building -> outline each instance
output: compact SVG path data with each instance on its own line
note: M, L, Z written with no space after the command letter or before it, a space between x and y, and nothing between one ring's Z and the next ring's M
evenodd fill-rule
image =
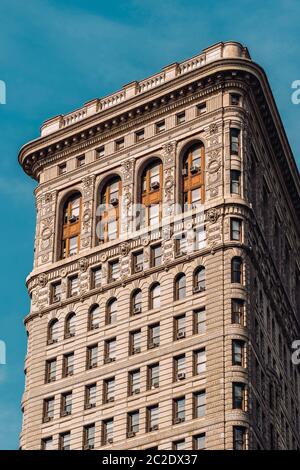
M299 369L291 362L292 342L299 338L300 280L300 190L299 175L264 70L251 60L248 49L235 41L215 44L191 59L166 66L161 72L139 82L131 82L112 95L91 101L72 113L55 117L42 125L40 138L23 146L18 158L26 173L37 180L36 199L37 219L33 270L27 280L32 308L24 320L28 336L28 350L25 363L26 383L22 404L24 414L21 441L21 449L271 449L299 449Z

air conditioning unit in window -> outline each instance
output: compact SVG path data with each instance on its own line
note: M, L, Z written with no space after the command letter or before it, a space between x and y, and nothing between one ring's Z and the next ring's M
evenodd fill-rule
M138 388L137 388L133 390L133 394L139 394L140 393L140 389Z
M135 273L141 272L143 269L143 265L136 265L134 269Z
M151 190L155 190L159 189L160 185L161 184L157 181L153 182L150 184L150 186Z
M66 333L65 335L65 339L67 339L75 337L75 333Z
M185 419L184 417L178 417L174 419L174 424L177 424L182 423L186 420Z
M53 418L49 416L45 416L43 419L43 423L47 423L51 421L52 421Z
M108 438L107 440L107 444L113 444L113 438Z
M107 364L111 363L115 361L115 358L113 357L107 357L106 359L105 357L104 363Z
M53 302L60 302L61 300L61 296L59 295L54 295L53 298Z
M61 417L71 416L69 415L71 415L71 411L69 410L65 410L61 412Z
M94 444L85 444L83 449L86 450L90 450L94 449Z
M56 339L48 339L47 344L50 345L57 343L59 341Z
M99 324L96 324L91 326L91 330L99 329L100 324L99 326Z
M114 397L110 397L107 399L107 403L111 403L114 402Z
M137 436L136 435L136 433L132 431L128 431L130 432L127 432L127 437L130 438Z
M96 403L87 403L86 405L86 409L91 409L96 407Z
M155 349L153 348L159 347L159 343L157 342L153 342L152 340L149 344L148 348L151 349Z
M202 286L194 286L193 289L193 293L199 293L204 291L206 289Z
M118 206L119 202L118 198L111 198L110 202L112 206L113 205L114 207Z
M184 380L186 376L184 372L181 372L177 374L177 379L180 380Z
M159 382L154 382L151 387L151 389L154 389L159 388Z
M134 315L139 314L140 314L142 310L141 306L138 306L133 308L133 313Z
M150 427L150 432L157 431L159 429L157 424L154 425Z
M67 377L72 376L74 375L74 371L72 370L68 370L70 371L67 371L66 375Z
M193 174L195 174L199 172L199 167L195 165L196 166L192 166L190 169L190 172Z
M96 368L98 364L96 363L91 363L89 367L91 369Z
M183 177L188 176L188 170L185 168L183 168L182 171L182 176L185 176Z
M185 331L178 331L177 334L177 339L180 339L185 338L186 334L185 336Z
M78 217L74 215L70 216L68 220L69 220L70 223L73 223L77 221L78 219Z
M134 353L132 354L137 354L141 352L141 347L134 347L132 352Z
M48 381L49 383L54 382L56 381L56 377L49 377Z

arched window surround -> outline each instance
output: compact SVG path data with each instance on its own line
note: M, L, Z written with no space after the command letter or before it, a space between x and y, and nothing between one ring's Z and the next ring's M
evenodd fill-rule
M144 210L137 216L136 230L150 225L157 225L161 222L162 214L163 188L163 164L161 158L157 156L154 156L145 160L137 171L137 185L136 183L137 191L137 202L143 206Z
M118 239L120 232L120 221L122 206L122 181L121 176L117 173L112 173L114 174L107 175L101 182L98 187L97 194L97 208L101 205L101 213L97 213L96 236L96 244L103 243Z
M174 299L175 301L179 300L183 300L186 296L186 277L185 273L182 272L177 274L174 280Z
M70 312L67 316L65 322L65 333L64 335L65 339L71 338L75 336L75 329L76 315L74 312Z
M88 330L91 331L99 328L100 326L101 317L101 313L99 304L94 304L89 308L88 317ZM95 314L97 315L95 319Z
M205 291L206 275L206 271L205 267L201 265L197 267L194 271L193 276L193 293L200 293Z
M140 314L142 311L142 293L141 289L137 288L131 293L131 314L134 315Z
M59 322L57 318L53 318L55 319L51 319L48 324L47 339L47 344L50 345L58 342L58 332Z
M74 188L72 191L64 195L59 204L59 208L57 220L57 233L59 233L57 248L57 254L56 259L64 259L79 253L80 249L81 220L82 216L82 195L80 191Z
M112 324L116 322L117 318L118 304L117 298L115 297L113 297L109 299L106 304L106 325Z
M179 156L179 182L178 186L179 190L178 195L179 202L182 206L182 210L186 211L191 208L197 203L203 204L205 201L205 146L203 141L198 139L185 143L185 144L180 151Z
M149 309L153 309L160 308L161 302L161 287L159 282L155 282L150 286L149 291Z

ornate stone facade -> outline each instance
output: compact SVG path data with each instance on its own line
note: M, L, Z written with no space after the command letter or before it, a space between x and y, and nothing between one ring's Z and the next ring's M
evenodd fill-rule
M174 66L152 78L132 85L104 100L94 100L78 112L49 121L43 125L41 138L23 147L18 158L25 171L39 181L36 191L37 220L34 267L27 280L32 306L25 322L28 333L28 350L25 363L26 381L22 405L24 415L21 445L23 449L38 449L52 444L53 449L61 447L64 434L69 432L71 449L86 448L84 426L95 425L94 447L101 449L173 449L182 440L185 448L230 449L239 445L239 437L245 449L299 448L299 369L291 362L292 342L299 337L300 278L299 237L300 194L299 175L284 134L266 77L250 57L246 48L237 43L220 43L204 51L198 58ZM133 232L134 208L141 190L140 168L153 157L162 160L162 220L156 231L148 227ZM196 142L203 142L205 152L203 212L184 217L177 211L182 199L182 162L185 151ZM109 175L120 175L122 184L121 227L119 239L99 244L96 235L99 188ZM59 247L62 221L62 204L74 190L82 194L82 210L79 253L61 260ZM179 274L186 274L185 298L176 301L175 282ZM87 368L87 348L98 344L98 367ZM100 309L99 328L89 329L89 311L96 303ZM150 293L154 283L160 283L160 308L151 308ZM132 316L132 294L138 289L142 291L141 312ZM130 372L140 372L139 393L129 394ZM61 403L66 392L72 392L72 414L62 415ZM130 434L128 413L139 410L139 431ZM52 359L56 359L55 380L45 383L45 366ZM107 340L116 339L116 361L106 362ZM149 342L151 327L160 324L159 347L151 348ZM114 322L107 323L108 305L113 298L118 300L117 316ZM175 399L185 396L185 419L177 420ZM96 384L96 405L87 407L86 387ZM150 367L159 363L159 385L149 386ZM139 354L131 354L131 333L141 332ZM233 259L241 261L242 282L233 282ZM115 379L114 400L105 401L107 379ZM149 409L159 405L159 416L154 428L149 427ZM133 266L134 255L143 250L143 269L135 273ZM196 277L199 267L205 268L205 288L197 289ZM152 249L161 244L161 263L153 266ZM73 374L66 376L66 357L74 353ZM110 279L111 262L119 260L119 277ZM67 324L70 313L76 314L76 329L69 334ZM185 314L184 336L177 336L176 323ZM177 359L185 355L184 374L178 380ZM106 422L113 419L113 436L104 441ZM58 320L57 338L49 340L49 325ZM205 393L205 406L197 416L199 392ZM178 252L178 237L185 233L186 249ZM103 270L100 284L94 285L95 268ZM70 284L75 275L78 283L74 296L70 294ZM232 392L237 385L242 391L242 404ZM197 365L197 354L205 351L206 361ZM78 169L76 158L85 154L85 164ZM53 302L53 288L59 282L59 297ZM242 305L242 321L233 321L239 314L235 305ZM116 148L116 140L124 138L124 148ZM47 414L47 400L54 404L53 412ZM156 124L164 120L164 130L158 133ZM66 164L66 172L59 175L59 166ZM143 129L143 139L138 140L135 133ZM202 313L201 327L197 322L199 308ZM234 355L235 348L242 346L242 353Z

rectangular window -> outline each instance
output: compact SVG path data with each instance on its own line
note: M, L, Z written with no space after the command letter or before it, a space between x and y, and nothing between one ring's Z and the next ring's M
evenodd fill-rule
M115 396L115 379L114 377L110 377L112 378L105 379L103 383L103 402L105 403L109 403L114 402Z
M245 384L241 383L236 383L236 381L233 385L232 394L233 392L233 409L238 409L246 411L245 410Z
M176 255L178 256L182 256L187 254L188 248L187 242L187 238L185 233L181 233L175 237L176 251Z
M160 344L160 324L158 323L148 327L148 348L151 349L159 346Z
M85 155L80 155L82 156L78 156L76 159L76 164L77 168L79 168L85 165Z
M237 155L239 154L240 138L240 129L235 128L231 128L230 131L230 150L232 155Z
M77 275L75 276L69 277L68 281L69 283L69 297L73 297L78 295L79 293L79 286L78 281L78 277Z
M72 411L72 392L68 392L61 395L61 417L65 417L66 416L71 415Z
M119 260L116 260L109 262L109 282L113 282L118 280L120 276L120 267Z
M95 382L94 384L87 385L85 388L85 409L88 409L96 407L97 390L97 386Z
M61 282L59 281L60 282L56 282L51 285L51 302L53 303L62 301L61 300Z
M235 194L240 195L241 193L241 186L240 182L241 176L241 172L237 170L231 170L230 173L230 190L232 194Z
M95 267L97 268L93 268L91 272L92 276L92 288L94 288L101 287L102 281L102 268L100 267Z
M175 383L177 381L184 380L186 377L186 367L185 354L182 354L182 355L175 357L174 358L174 379Z
M134 411L127 414L127 436L128 438L136 436L134 435L139 432L139 411Z
M130 332L129 337L129 354L132 355L137 354L141 352L141 330L136 330L138 331Z
M237 340L233 340L232 343L232 364L244 367L244 360L245 342L243 341Z
M184 422L185 420L185 397L181 397L173 400L173 422L174 424L178 424Z
M205 415L206 399L206 394L205 389L201 391L193 394L193 415L194 419L202 417Z
M94 346L89 346L87 349L87 368L90 369L97 367L98 363L98 345L92 345Z
M129 395L132 395L140 393L140 369L139 369L129 372L129 378L128 376L129 381L128 388Z
M197 105L197 114L200 115L204 114L205 113L207 109L206 104L206 102L204 102Z
M149 208L149 226L153 227L154 226L159 224L160 219L159 214L160 208L159 204L152 204Z
M196 250L200 250L205 248L206 246L206 227L204 226L200 226L196 231Z
M66 432L59 435L59 450L70 450L71 448L70 443L71 439L71 435L70 432Z
M66 174L67 170L67 166L64 162L62 165L61 163L58 167L58 174L61 175Z
M84 426L83 431L83 449L85 450L89 450L94 449L95 445L95 424L90 424L86 426Z
M135 132L135 140L137 143L143 141L145 138L145 134L144 129L142 129Z
M104 157L105 155L105 148L106 147L102 146L96 149L96 158L99 159Z
M56 379L56 359L46 360L46 367L45 382L47 383L54 382Z
M199 350L194 352L194 375L197 375L202 374L206 372L206 352L205 348Z
M149 366L148 365L147 371L148 387L149 391L150 389L154 389L159 387L159 364L157 363L158 364L153 364Z
M155 125L156 133L160 133L164 131L165 131L166 127L165 124L165 120L162 120L158 122Z
M238 106L240 103L241 95L236 93L231 93L230 96L230 104L233 106Z
M104 363L106 364L112 362L114 362L116 359L116 339L114 338L106 341L105 340L104 347Z
M115 150L117 151L123 149L125 146L125 142L124 138L121 138L115 141Z
M236 241L242 241L242 221L239 219L235 219L231 218L230 223L231 221L231 227L230 225L231 231L231 240Z
M63 377L68 377L73 375L74 373L74 353L70 353L63 356Z
M183 124L186 120L185 111L181 112L176 115L176 124L178 125Z
M46 438L42 439L41 444L41 450L52 450L53 448L53 438L51 437Z
M133 254L133 273L143 272L144 260L144 256L143 251L140 251Z
M206 313L205 308L202 308L193 312L194 328L194 334L204 334L206 329Z
M173 450L177 451L184 450L185 448L186 442L185 444L185 439L180 439L182 440L174 441L172 444L172 446Z
M245 450L246 448L246 428L238 426L234 426L233 429L233 446L234 450Z
M104 421L103 422L102 430L103 428L102 434L102 444L105 445L109 444L113 444L113 432L114 422L113 418L111 418Z
M161 265L162 259L162 255L161 246L160 244L151 247L151 267L156 267Z
M174 340L177 340L185 338L186 334L186 326L185 328L186 319L185 315L180 315L182 316L175 317L174 320Z
M50 421L53 420L54 416L54 406L55 402L54 397L52 397L44 400L43 413L43 422L45 423Z
M204 450L205 448L205 433L201 433L201 434L193 436L193 450Z
M146 422L147 432L151 432L159 430L158 429L159 410L159 406L158 405L154 405L149 407L146 409Z
M245 305L244 306L244 301L240 299L232 299L232 323L238 323L236 324L244 325L245 323L244 313L244 309Z

